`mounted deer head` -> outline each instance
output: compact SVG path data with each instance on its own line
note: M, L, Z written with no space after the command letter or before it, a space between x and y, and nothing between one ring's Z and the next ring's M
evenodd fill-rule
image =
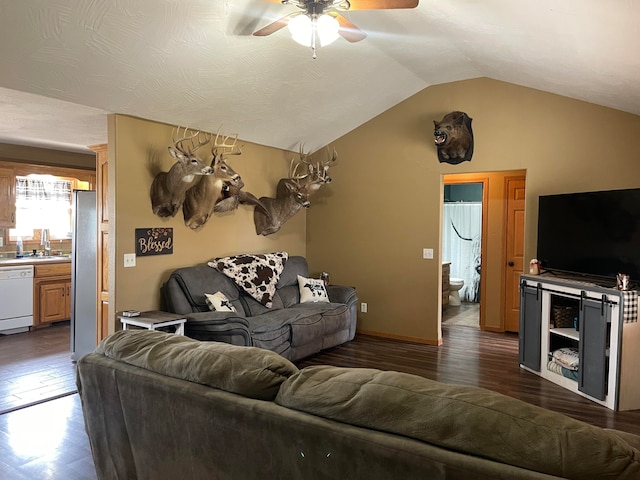
M199 131L191 132L186 127L180 137L180 127L176 128L172 135L173 146L168 147L169 152L176 161L168 172L161 172L156 175L151 185L150 192L153 213L161 217L174 216L183 204L186 191L198 181L202 175L209 175L213 173L212 168L201 160L195 153L201 147L210 141L211 135Z
M270 218L270 214L266 208L255 195L250 192L242 190L242 188L229 183L225 182L220 196L214 208L214 213L222 213L232 211L238 208L240 204L248 205L252 205L262 210L262 212Z
M296 163L292 160L290 167L290 172L289 177L280 179L276 191L276 198L268 197L262 197L258 200L264 206L264 210L256 207L254 210L254 222L257 235L269 235L278 231L282 225L298 212L302 208L310 208L310 203L308 197L308 183L304 182L309 174L297 174L297 170L300 164Z
M335 149L331 152L327 146L327 159L314 164L309 161L310 155L303 152L303 147L301 144L299 155L300 161L306 165L308 170L307 183L310 186L309 195L316 192L323 184L331 183L332 179L328 174L329 169L337 160L337 153Z
M203 178L195 185L186 192L183 210L185 225L194 230L201 228L208 220L214 211L216 204L221 196L224 185L230 185L240 190L244 185L240 176L228 165L224 155L241 155L241 148L237 146L237 133L234 137L228 136L221 138L218 130L211 152L213 157L211 163L212 174ZM230 144L230 138L234 138Z

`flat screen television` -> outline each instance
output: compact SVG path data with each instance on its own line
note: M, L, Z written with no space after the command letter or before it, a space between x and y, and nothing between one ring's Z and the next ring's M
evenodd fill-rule
M614 286L617 273L629 274L632 284L637 284L640 279L640 188L539 196L537 257L541 262L542 268L551 271L601 279L606 286Z

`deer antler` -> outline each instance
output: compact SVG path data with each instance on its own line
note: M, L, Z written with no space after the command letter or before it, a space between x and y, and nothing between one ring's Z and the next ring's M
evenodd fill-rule
M220 141L220 131L222 127L218 128L212 149L212 154L219 148L229 151L225 151L225 155L238 155L242 154L241 147L237 146L238 134L229 135L222 137L222 141ZM231 138L233 139L232 143L227 143Z
M304 174L297 174L297 171L300 165L300 162L296 162L294 158L291 161L289 173L289 179L296 183L299 183L299 181L305 178L309 175L308 173Z
M327 145L327 152L328 156L327 160L320 162L319 165L324 166L328 166L336 162L338 157L337 152L335 148L334 148L332 153Z
M189 128L185 127L181 137L180 132L181 127L177 126L172 132L172 140L176 149L185 155L193 155L193 153L211 140L211 134L204 133L199 130L195 131L193 134L189 134ZM189 144L185 146L185 142L189 142Z
M301 142L299 149L299 157L301 162L307 165L310 165L309 159L310 155L310 153L304 153L304 146Z

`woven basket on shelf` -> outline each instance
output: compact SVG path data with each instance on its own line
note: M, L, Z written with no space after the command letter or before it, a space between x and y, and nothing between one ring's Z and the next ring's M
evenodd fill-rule
M552 306L552 317L553 323L555 328L565 328L574 327L574 319L577 315L577 308L570 306Z

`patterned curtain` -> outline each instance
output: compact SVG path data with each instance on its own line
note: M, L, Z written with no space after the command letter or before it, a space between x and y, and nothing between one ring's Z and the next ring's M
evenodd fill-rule
M58 179L54 177L31 177L17 176L16 181L16 229L10 229L10 235L31 238L39 230L46 228L50 229L51 238L63 239L70 236L71 226L71 195L73 185L71 181Z
M53 179L55 180L32 179L25 177L16 177L16 200L35 201L60 201L70 203L71 199L71 189L72 185L70 181Z

